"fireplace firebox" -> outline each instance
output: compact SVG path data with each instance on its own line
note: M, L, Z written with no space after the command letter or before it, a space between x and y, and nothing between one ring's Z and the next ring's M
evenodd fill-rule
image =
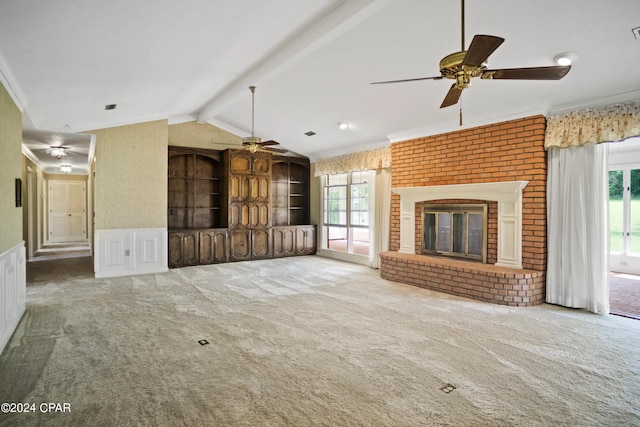
M487 204L434 204L424 203L422 207L422 253L428 255L445 256L486 263L487 255Z

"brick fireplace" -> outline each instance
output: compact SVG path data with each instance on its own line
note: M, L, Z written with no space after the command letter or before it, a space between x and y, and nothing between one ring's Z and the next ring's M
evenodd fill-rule
M506 305L527 306L544 302L546 259L546 160L544 148L545 118L540 115L434 136L393 143L391 147L392 159L392 194L390 251L381 254L380 271L384 278L453 294ZM486 263L467 261L421 254L422 237L420 204L427 201L464 203L478 200L490 203L494 210L493 217L490 211L487 249L488 255Z

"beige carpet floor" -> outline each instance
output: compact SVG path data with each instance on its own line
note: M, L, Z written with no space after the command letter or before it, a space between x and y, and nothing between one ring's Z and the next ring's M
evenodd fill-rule
M422 426L640 426L640 321L614 316L605 316L547 305L528 308L510 308L455 297L380 279L377 270L313 256L174 269L167 273L97 280L78 272L68 280L55 282L31 273L26 314L0 359L0 402L69 403L71 413L0 413L0 426L131 426L309 426Z

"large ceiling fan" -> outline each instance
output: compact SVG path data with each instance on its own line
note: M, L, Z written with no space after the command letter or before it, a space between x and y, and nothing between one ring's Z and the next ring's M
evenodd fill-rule
M465 43L464 0L461 0L461 12L462 20L461 31L461 51L445 56L440 62L440 76L375 82L370 84L381 84L405 82L424 80L438 80L446 78L455 80L445 97L440 108L444 108L458 103L463 90L469 87L472 78L477 77L484 79L544 80L560 80L570 71L571 66L556 66L489 70L486 62L489 56L504 42L504 38L488 35L475 35L468 49L464 51Z

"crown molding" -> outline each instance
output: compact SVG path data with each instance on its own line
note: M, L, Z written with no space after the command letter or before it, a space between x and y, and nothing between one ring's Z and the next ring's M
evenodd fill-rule
M35 156L31 150L23 144L22 143L21 148L22 154L26 157L36 165L42 170L44 170L44 168L42 164L39 159Z
M25 107L27 104L26 99L23 93L20 89L15 78L10 70L4 57L0 52L0 81L6 90L21 113L24 113Z

